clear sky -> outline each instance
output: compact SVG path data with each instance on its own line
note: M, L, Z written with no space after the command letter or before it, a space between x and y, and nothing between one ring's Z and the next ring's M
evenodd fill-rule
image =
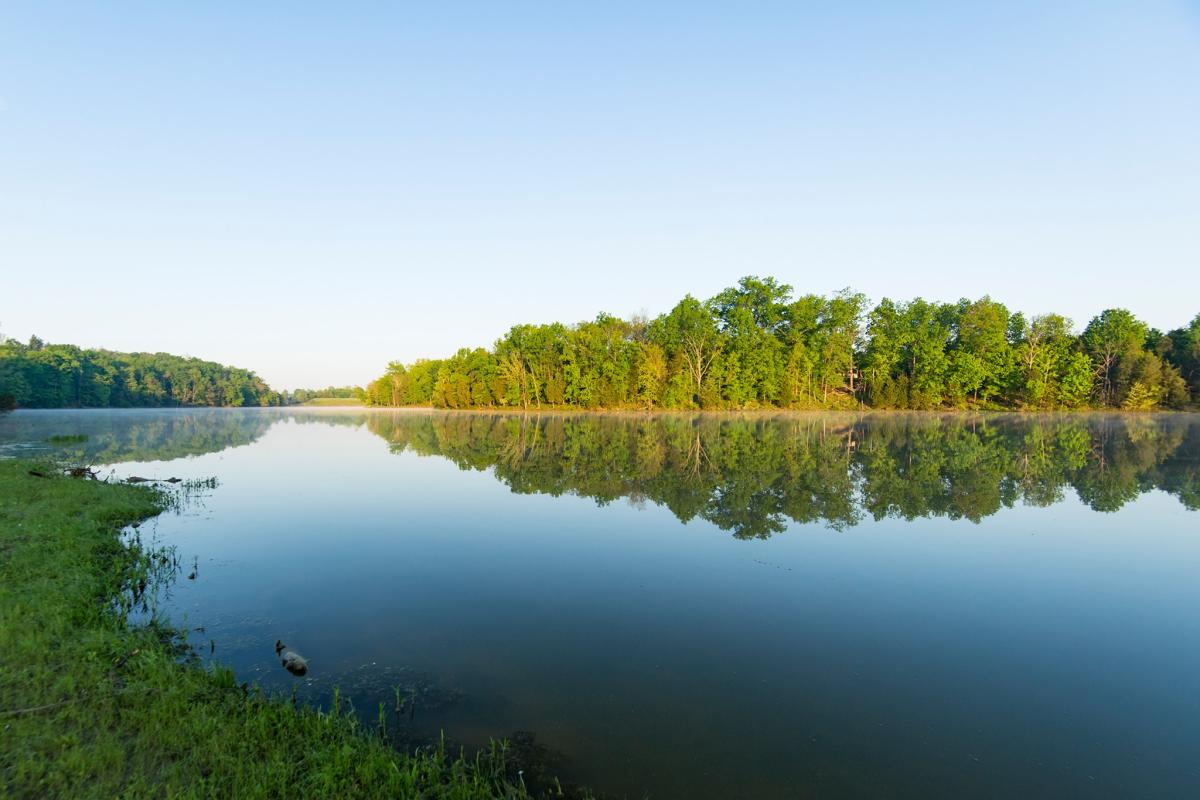
M1178 327L1200 312L1200 5L1194 0L813 3L485 2L475 3L66 3L40 0L0 5L0 333L123 350L164 350L250 367L278 388L369 381L391 360L450 354L461 345L489 345L512 324L665 311L686 292L706 298L746 274L774 275L802 292L830 292L849 285L873 298L991 296L1028 313L1059 311L1082 323L1103 308L1121 304L1159 328Z

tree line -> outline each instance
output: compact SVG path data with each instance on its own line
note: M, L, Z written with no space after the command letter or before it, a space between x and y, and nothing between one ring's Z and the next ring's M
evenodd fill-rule
M162 353L125 353L99 349L84 349L73 345L47 344L34 335L27 344L10 339L0 341L0 405L35 408L160 407L181 406L279 406L284 399L253 372L212 362Z
M490 348L462 349L449 358L390 363L384 375L367 385L364 401L369 405L462 408L702 409L815 408L949 409L954 408L1039 409L1116 408L1135 410L1191 407L1200 397L1200 313L1186 326L1166 333L1151 328L1126 309L1105 309L1077 333L1071 320L1057 313L1027 317L988 297L951 303L883 300L870 308L866 296L846 289L830 297L811 294L793 297L793 288L772 278L749 276L705 302L688 295L668 312L652 319L635 316L627 320L605 314L579 324L516 325Z
M322 389L310 389L302 388L292 390L286 393L287 399L287 404L302 404L310 400L321 398L354 399L362 400L365 391L360 387L354 386L348 386L338 387L330 386Z

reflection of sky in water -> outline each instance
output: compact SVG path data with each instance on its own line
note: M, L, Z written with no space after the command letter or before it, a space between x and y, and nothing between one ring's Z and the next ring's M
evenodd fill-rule
M247 678L283 691L298 683L317 701L339 683L370 718L395 681L428 687L434 698L413 725L472 744L522 729L569 757L567 775L607 790L660 797L889 796L1197 796L1200 784L1200 634L1200 527L1178 498L1150 488L1116 513L1091 512L1068 489L1060 502L1041 508L1018 504L975 523L944 518L864 520L840 533L818 523L794 524L768 540L741 541L700 518L683 525L662 505L619 503L600 506L587 497L516 494L486 471L464 471L442 458L394 452L365 426L284 423L246 426L253 444L175 460L120 464L119 475L219 477L220 487L184 515L162 517L153 527L188 563L199 557L198 580L180 580L167 607L174 620L206 628L192 637ZM273 658L278 637L310 658L308 682L286 676ZM1185 427L1172 469L1196 472L1196 417L1161 424ZM394 425L427 425L427 415L396 416Z

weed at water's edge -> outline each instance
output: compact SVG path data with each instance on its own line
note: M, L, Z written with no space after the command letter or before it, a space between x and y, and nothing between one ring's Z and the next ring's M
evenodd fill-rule
M127 611L146 597L156 579L179 569L175 554L147 547L135 533L123 542L121 529L160 512L168 502L161 491L150 487L29 474L29 462L0 461L0 712L4 746L0 748L0 794L22 797L283 797L418 797L463 800L532 797L504 763L505 747L498 745L471 758L447 753L444 745L403 755L373 737L339 708L326 712L279 702L242 683L227 669L180 662L181 637L155 614L146 626L129 625Z

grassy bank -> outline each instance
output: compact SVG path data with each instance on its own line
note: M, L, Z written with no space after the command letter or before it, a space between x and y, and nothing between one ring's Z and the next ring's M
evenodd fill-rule
M293 708L237 685L231 672L183 664L174 634L160 626L130 627L126 615L156 576L172 566L168 558L138 544L122 544L121 528L160 512L168 498L151 488L68 478L31 476L29 463L0 460L0 796L28 798L254 797L523 798L530 795L513 783L498 757L450 758L436 752L414 756L400 754L346 717Z

